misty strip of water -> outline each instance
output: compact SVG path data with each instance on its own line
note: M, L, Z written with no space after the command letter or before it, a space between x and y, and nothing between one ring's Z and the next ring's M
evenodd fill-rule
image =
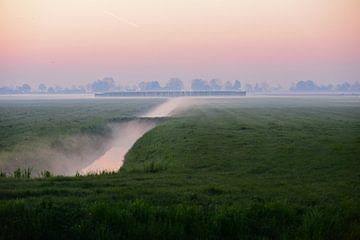
M157 125L157 121L151 121L151 119L166 117L170 116L174 111L177 108L181 105L184 106L184 100L179 98L174 98L176 99L171 99L145 114L136 119L120 124L113 128L113 138L111 142L111 147L104 154L94 161L88 166L84 168L79 171L80 174L95 173L103 171L116 171L120 169L123 164L126 153L128 152L138 139L139 139L147 132L152 129Z

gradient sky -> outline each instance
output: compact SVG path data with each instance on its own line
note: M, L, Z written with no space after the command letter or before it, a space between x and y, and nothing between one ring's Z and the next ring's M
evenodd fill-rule
M224 81L238 79L242 82L259 82L266 81L272 84L288 85L299 80L314 80L320 83L354 82L360 80L360 0L354 0L106 0L0 0L0 85L14 85L27 82L35 86L40 83L66 85L87 83L106 76L112 76L119 84L129 84L141 81L157 80L163 82L172 77L179 77L186 81L196 78L219 78Z

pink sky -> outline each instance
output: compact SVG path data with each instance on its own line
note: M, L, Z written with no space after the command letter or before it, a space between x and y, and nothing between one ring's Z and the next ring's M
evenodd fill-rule
M141 81L157 80L163 82L172 77L179 77L186 81L196 78L219 78L225 81L237 79L250 83L266 81L273 84L290 85L294 81L311 79L321 83L330 83L360 80L360 1L356 0L178 0L101 0L0 0L0 85L13 85L27 82L34 85L41 83L62 85L83 84L107 76L112 76L121 84L129 84Z

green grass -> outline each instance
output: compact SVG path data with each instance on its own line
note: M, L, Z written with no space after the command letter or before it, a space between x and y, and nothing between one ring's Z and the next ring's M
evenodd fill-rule
M127 154L125 164L119 173L106 173L95 176L83 176L71 177L51 176L36 179L0 177L0 239L137 239L141 238L158 239L305 239L360 239L360 107L358 98L323 98L253 98L198 100L190 109L167 120L143 136Z
M108 141L111 137L111 130L108 123L113 123L120 122L144 112L164 101L161 99L99 99L21 100L0 100L0 171L8 172L12 172L19 168L32 168L33 172L37 174L44 170L48 170L60 174L70 173L69 168L80 169L92 162L94 159L88 156L100 156L106 148ZM63 161L63 166L56 165L58 161ZM77 158L79 161L72 161Z

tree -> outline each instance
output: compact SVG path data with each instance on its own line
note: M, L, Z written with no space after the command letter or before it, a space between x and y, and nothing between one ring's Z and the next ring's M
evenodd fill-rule
M306 80L308 81L300 81L296 83L295 87L294 87L290 90L295 91L318 91L319 89L319 88L316 84L316 83L310 80Z
M261 92L262 90L262 89L259 83L256 83L253 90L255 91L253 92Z
M176 78L171 78L166 84L165 88L166 90L179 91L184 89L184 85L183 83L180 79Z
M150 83L149 81L146 85L146 90L150 91L161 90L161 87L158 81L151 81Z
M191 89L197 91L206 91L210 90L210 87L207 81L200 79L193 79L191 85Z
M336 90L341 92L345 92L350 90L351 86L348 82L343 82L345 83L339 84L336 86Z
M91 87L92 91L97 92L105 92L111 90L115 87L115 83L112 77L107 77L100 80L98 80L92 83Z
M236 90L240 90L241 88L241 84L239 80L235 80L233 85L233 89Z
M22 86L17 87L18 91L22 93L30 93L32 89L31 90L31 86L27 84L23 84Z
M217 79L212 79L210 82L210 86L211 90L213 90L218 91L222 89L222 85L221 80Z
M141 91L152 91L161 90L161 87L158 81L153 81L149 82L140 82L138 86Z
M228 91L233 89L232 83L229 81L228 80L225 84L224 88L226 89L224 90L228 90Z
M139 83L138 86L139 90L141 91L145 91L146 89L146 82L143 82L143 81Z
M41 83L38 87L38 90L41 92L46 92L47 88L45 84Z
M47 92L53 94L51 93L55 93L55 89L53 87L49 87L47 90Z

